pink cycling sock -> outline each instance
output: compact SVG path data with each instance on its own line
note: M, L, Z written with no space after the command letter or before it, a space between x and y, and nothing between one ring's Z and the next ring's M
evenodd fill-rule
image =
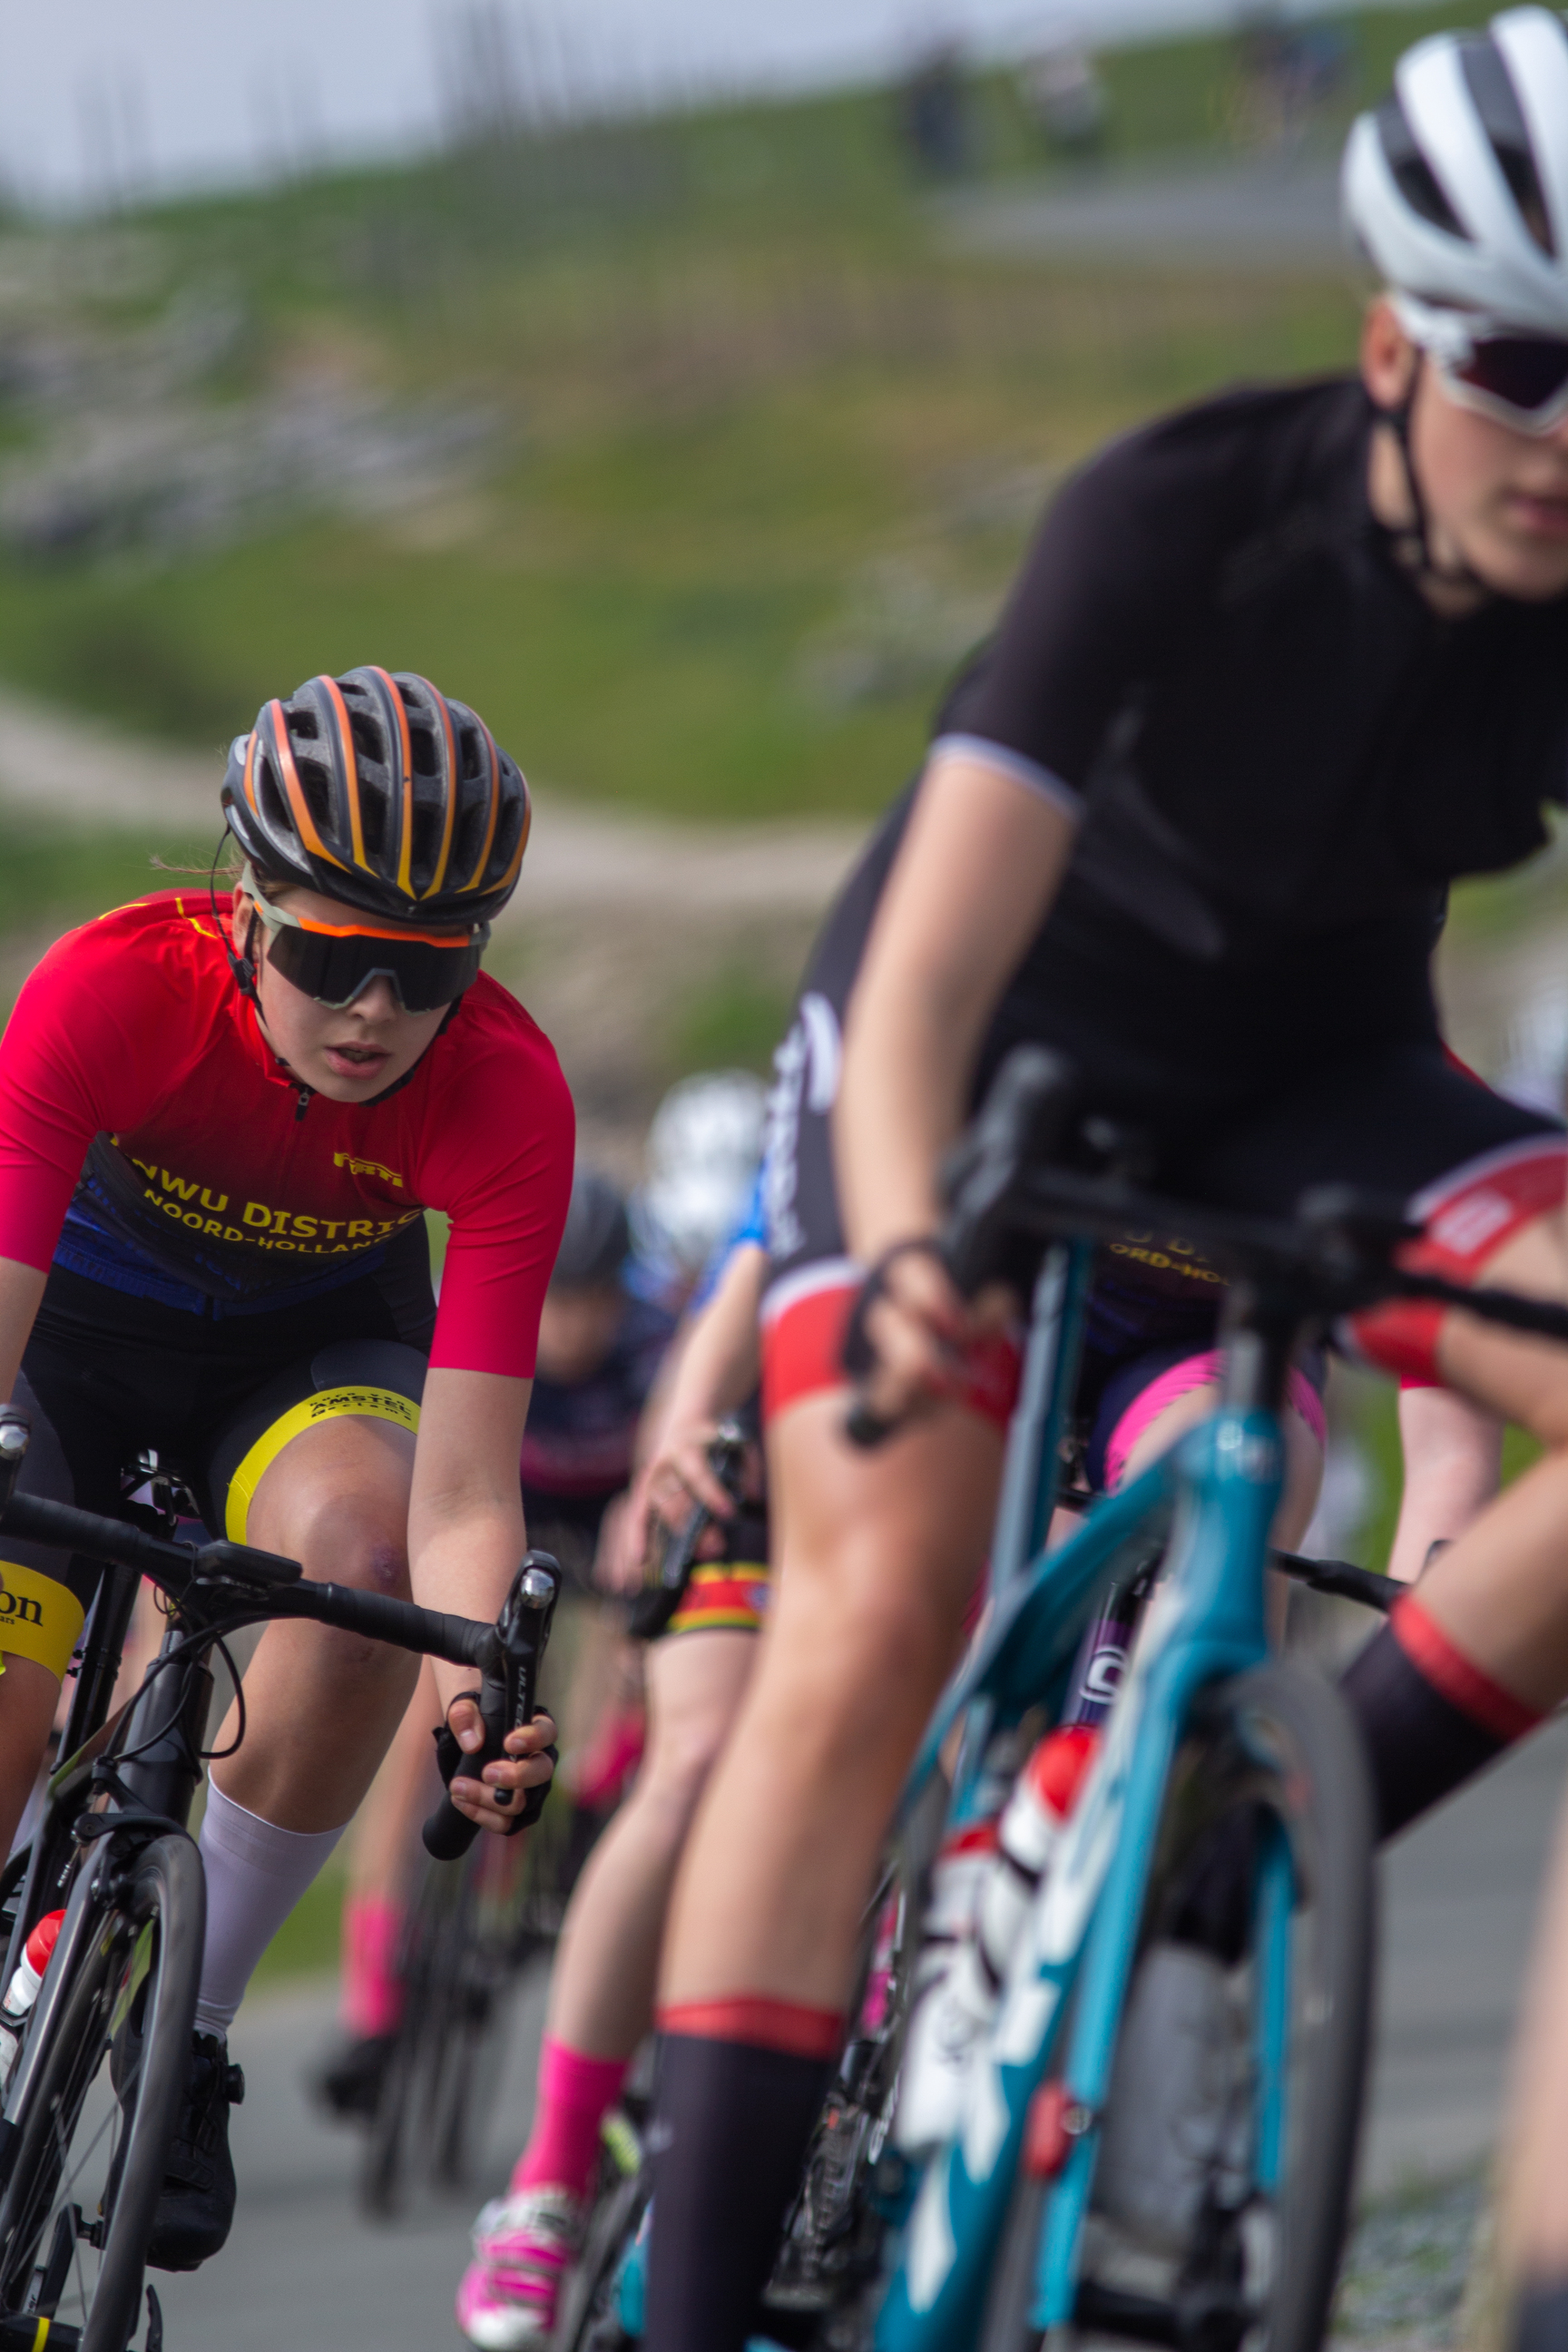
M403 1906L383 1895L351 1895L345 1900L342 1917L342 1974L341 2012L344 2029L354 2037L381 2036L395 2032L400 2021L403 1990L396 1966L404 1917Z
M642 1706L616 1706L609 1709L577 1767L574 1793L577 1803L591 1811L607 1812L616 1809L641 1759L646 1741L646 1720Z
M546 2035L542 2045L535 2113L529 2142L511 2175L510 2187L514 2192L543 2185L563 2188L577 2198L587 2194L597 2158L601 2123L625 2080L630 2060L591 2058Z

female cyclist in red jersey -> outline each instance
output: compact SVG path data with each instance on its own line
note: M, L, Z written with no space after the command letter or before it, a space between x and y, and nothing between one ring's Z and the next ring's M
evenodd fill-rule
M479 970L490 920L515 889L531 820L525 781L475 714L418 677L366 667L269 702L231 751L221 802L243 863L233 893L172 891L118 910L58 941L24 987L0 1046L0 1387L32 1420L23 1488L112 1511L126 1463L147 1445L192 1480L213 1531L300 1559L307 1571L483 1619L494 1615L526 1542L517 1475L541 1306L565 1215L573 1163L573 1105L552 1047L523 1009ZM416 1663L400 1652L301 1623L268 1628L246 1677L247 1738L214 1769L201 1840L208 1892L207 1934L188 2092L148 2258L163 2268L192 2268L225 2242L235 2202L226 2109L242 2089L224 2040L257 1959L354 1813L407 1702ZM0 1621L0 1832L9 1840L34 1778L93 1580L56 1552L1 1541L5 1588L32 1603ZM486 1829L507 1830L521 1790L550 1777L543 1720L508 1740L509 1759L453 1780L453 1799ZM483 1745L463 1669L437 1664L439 1696L466 1750ZM424 1211L451 1220L438 1314L432 1297Z

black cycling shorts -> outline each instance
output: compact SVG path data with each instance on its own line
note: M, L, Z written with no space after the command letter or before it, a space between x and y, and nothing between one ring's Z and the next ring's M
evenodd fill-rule
M148 1447L192 1486L210 1531L245 1541L249 1504L264 1470L295 1434L331 1418L363 1414L416 1433L435 1314L423 1225L393 1245L382 1268L311 1300L278 1310L206 1317L144 1299L58 1268L52 1270L24 1360L16 1400L28 1411L33 1431L18 1488L113 1516L138 1454ZM62 1673L98 1583L97 1566L43 1546L6 1538L0 1563L0 1653L32 1656Z
M1563 1124L1500 1097L1448 1060L1435 1032L1430 1038L1386 1042L1361 1055L1308 1066L1283 1061L1254 1094L1194 1111L1151 1104L1141 1123L1152 1149L1154 1184L1177 1200L1288 1217L1310 1187L1339 1181L1415 1203L1425 1194L1452 1193L1492 1165L1543 1144L1561 1195ZM864 1272L846 1253L832 1159L830 1120L838 1084L843 1007L858 968L860 939L846 923L847 901L828 924L783 1047L770 1104L763 1195L773 1264L763 1309L763 1391L769 1417L801 1397L842 1383L838 1357L844 1328ZM1015 1038L992 1035L981 1060L988 1074ZM1407 1362L1392 1354L1373 1359L1396 1370L1421 1370L1417 1349ZM1096 1108L1095 1068L1082 1067L1089 1108ZM988 1410L977 1381L974 1409Z

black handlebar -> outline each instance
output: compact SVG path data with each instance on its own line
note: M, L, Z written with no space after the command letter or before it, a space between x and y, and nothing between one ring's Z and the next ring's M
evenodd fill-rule
M532 1720L537 1711L538 1677L563 1578L558 1563L548 1553L531 1550L524 1556L495 1627L483 1628L485 1639L473 1661L482 1675L478 1704L487 1737L482 1752L463 1756L449 1735L437 1741L443 1773L448 1784L458 1769L476 1779L486 1765L505 1756L505 1738ZM455 1860L467 1852L479 1832L479 1824L458 1810L448 1793L424 1824L423 1841L427 1852L437 1860ZM548 1783L529 1791L514 1828L528 1827L542 1811ZM497 1791L496 1802L505 1805L511 1792Z
M479 1705L487 1733L484 1753L464 1759L452 1741L453 1757L476 1773L503 1754L506 1735L534 1718L539 1674L561 1580L560 1567L547 1553L530 1551L520 1565L498 1621L493 1624L423 1608L412 1601L306 1579L298 1561L226 1540L197 1546L162 1539L135 1526L44 1497L12 1492L26 1451L26 1418L12 1407L0 1407L0 1531L146 1574L172 1597L193 1622L193 1629L287 1618L310 1620L407 1650L477 1668L480 1675ZM448 1796L425 1825L426 1847L440 1858L456 1857L470 1844L479 1826L455 1809ZM530 1791L517 1826L536 1819L546 1793L543 1786Z

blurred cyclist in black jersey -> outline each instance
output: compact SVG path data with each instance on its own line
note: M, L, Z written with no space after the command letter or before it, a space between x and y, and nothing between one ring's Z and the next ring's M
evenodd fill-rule
M942 1158L1013 1043L1047 1042L1079 1065L1091 1109L1142 1129L1161 1187L1224 1206L1287 1213L1310 1184L1335 1180L1405 1197L1426 1229L1415 1256L1457 1279L1568 1294L1563 1125L1478 1088L1444 1061L1427 971L1434 909L1452 879L1512 866L1547 840L1546 806L1568 799L1568 26L1549 9L1524 6L1478 36L1438 35L1401 60L1394 96L1355 125L1345 163L1346 209L1387 290L1367 309L1356 372L1314 383L1229 393L1115 441L1064 488L1016 583L990 657L844 893L815 954L770 1131L763 1399L778 1547L773 1612L742 1718L710 1786L679 1878L665 1948L648 2352L740 2352L838 2042L864 1889L904 1769L953 1653L993 1513L1018 1360L1015 1299L958 1297L935 1251ZM1351 1670L1347 1694L1368 1738L1381 1826L1393 1834L1568 1695L1568 1360L1450 1313L1389 1308L1357 1319L1352 1340L1386 1370L1444 1381L1542 1437L1549 1452L1438 1559ZM841 1343L857 1299L879 1363L868 1401L910 1425L875 1456L847 1447Z

